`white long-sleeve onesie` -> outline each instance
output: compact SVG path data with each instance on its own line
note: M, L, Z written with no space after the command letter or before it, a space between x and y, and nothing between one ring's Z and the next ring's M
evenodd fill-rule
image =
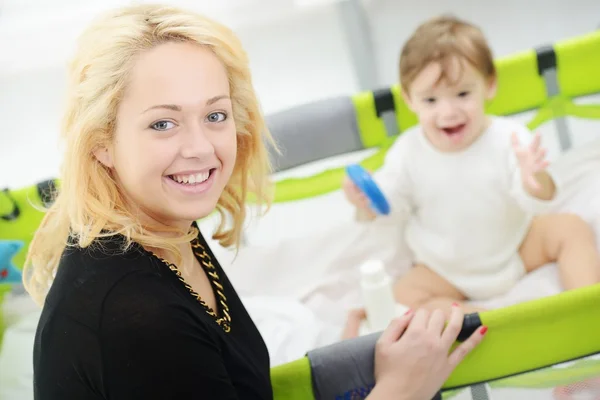
M402 134L387 153L385 162L374 178L390 202L393 214L403 214L406 219L405 240L415 256L414 261L431 268L471 299L485 299L505 293L526 273L518 250L528 231L534 214L544 210L550 203L530 196L523 187L518 164L511 143L511 134L516 132L522 144L531 143L532 135L526 127L505 117L492 117L490 126L471 146L460 152L447 153L439 151L431 145L418 125Z

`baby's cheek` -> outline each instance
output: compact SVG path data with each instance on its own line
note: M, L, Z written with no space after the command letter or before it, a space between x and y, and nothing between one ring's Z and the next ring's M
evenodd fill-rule
M478 115L486 113L485 112L485 103L482 101L473 101L469 102L468 107L470 114L474 115Z

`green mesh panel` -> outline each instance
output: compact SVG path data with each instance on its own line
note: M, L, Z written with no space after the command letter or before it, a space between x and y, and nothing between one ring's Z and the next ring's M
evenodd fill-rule
M562 363L534 371L518 374L511 377L476 384L457 389L443 391L443 399L463 400L484 400L488 399L501 400L519 400L542 399L569 400L600 399L600 354L596 354L570 362Z

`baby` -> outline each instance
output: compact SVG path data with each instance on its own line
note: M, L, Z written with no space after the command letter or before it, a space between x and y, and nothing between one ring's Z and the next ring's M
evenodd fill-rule
M486 115L484 104L495 96L496 75L492 54L481 31L471 24L452 17L438 17L422 24L409 39L402 50L400 61L400 82L404 99L419 120L418 126L404 132L389 150L383 166L373 177L390 202L393 212L405 218L405 239L414 256L414 267L394 285L396 301L411 308L443 309L449 312L453 303L458 303L466 313L480 310L464 303L468 300L483 300L506 293L526 274L550 262L558 261L562 286L567 290L597 283L600 279L600 257L595 246L594 232L584 221L575 215L542 213L561 186L545 158L539 135L532 135L525 126L506 118ZM343 186L346 197L357 207L359 219L375 219L366 198L346 176Z

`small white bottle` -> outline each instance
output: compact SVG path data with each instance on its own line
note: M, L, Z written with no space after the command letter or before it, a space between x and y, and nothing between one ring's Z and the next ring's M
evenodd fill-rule
M392 280L390 276L386 273L383 262L379 260L369 260L360 266L361 280L361 287L363 300L367 317L367 325L371 333L385 330L389 324L396 315L397 309L393 291Z

